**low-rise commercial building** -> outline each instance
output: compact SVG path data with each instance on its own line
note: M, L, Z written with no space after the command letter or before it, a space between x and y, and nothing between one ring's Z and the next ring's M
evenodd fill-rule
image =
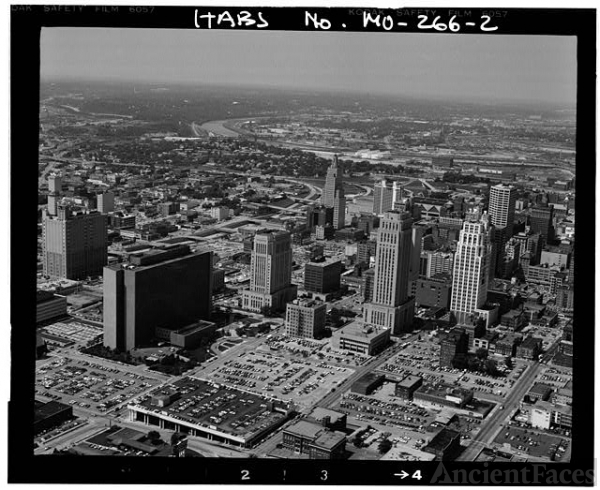
M309 459L342 459L345 455L346 437L344 433L330 430L321 425L304 420L299 420L283 430L283 446L299 455L307 455Z
M462 408L473 399L473 391L460 388L444 383L425 383L415 391L413 396L415 403L422 404L429 406L445 407L446 406L458 408Z
M370 355L376 354L385 348L390 343L390 330L382 327L377 327L357 321L355 321L337 331L333 335L332 344L334 348L344 350Z
M41 323L50 320L66 316L67 314L67 298L64 296L57 295L49 291L37 290L36 319L36 323Z
M423 383L422 377L413 375L408 375L396 384L395 391L395 395L401 399L409 401L413 399L414 393Z

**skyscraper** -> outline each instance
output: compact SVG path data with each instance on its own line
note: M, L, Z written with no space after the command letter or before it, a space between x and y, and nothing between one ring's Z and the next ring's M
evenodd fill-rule
M339 162L336 154L332 163L328 169L321 199L321 203L325 206L334 209L333 222L334 229L340 229L344 227L345 223L345 211L346 203L342 177L343 177L343 170Z
M492 225L497 228L506 228L506 233L507 239L512 236L512 232L514 220L516 195L516 190L513 186L501 184L490 187L489 210L490 219Z
M374 184L373 194L374 198L373 205L373 214L380 216L389 211L396 209L398 204L400 204L403 197L403 190L399 182L389 182L384 179Z
M52 216L56 216L58 209L58 203L62 190L62 179L60 175L56 174L51 174L48 178L49 195L48 196L48 214Z
M211 251L192 253L189 247L184 245L165 250L155 249L141 256L131 256L128 262L105 267L103 292L104 296L103 316L104 320L104 345L114 349L126 351L147 343L155 336L156 328L175 330L191 324L196 321L210 318L212 303L212 265L213 259Z
M100 213L106 214L114 211L114 192L108 191L97 195L97 208Z
M263 307L269 307L275 310L282 310L287 302L295 299L297 292L297 286L291 284L292 262L292 256L291 237L289 232L281 231L259 231L254 238L253 249L251 259L251 276L249 289L243 291L242 297L243 307L251 311L260 312Z
M372 303L365 304L364 315L366 323L391 329L391 333L396 335L409 330L414 316L414 298L409 297L409 279L411 267L413 233L412 228L413 221L409 213L402 213L395 211L385 213L381 221L378 233L373 296Z
M102 270L107 262L107 221L105 216L95 211L90 211L84 208L76 209L70 206L59 206L55 217L47 213L43 218L43 270L45 275L55 278L62 278L80 280L92 276L102 275Z
M542 246L553 240L553 229L552 225L553 217L553 207L546 205L537 205L530 209L529 220L529 226L534 233L540 233L542 237Z
M453 280L451 302L451 309L457 317L458 323L467 323L470 315L477 309L483 306L486 300L489 280L489 270L491 254L491 247L488 222L483 219L481 222L465 222L461 231L454 259Z
M285 334L290 337L313 338L317 337L325 328L327 306L326 303L310 299L312 300L295 300L287 304L286 313L285 330Z

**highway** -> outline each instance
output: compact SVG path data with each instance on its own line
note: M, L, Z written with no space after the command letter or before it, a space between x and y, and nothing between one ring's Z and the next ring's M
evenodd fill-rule
M519 403L530 388L533 381L544 367L544 365L537 363L532 363L521 376L515 384L504 402L503 408L497 407L492 412L481 425L481 429L472 440L470 445L465 450L457 459L457 461L473 461L482 449L491 443L500 429L502 424L506 419L519 405Z

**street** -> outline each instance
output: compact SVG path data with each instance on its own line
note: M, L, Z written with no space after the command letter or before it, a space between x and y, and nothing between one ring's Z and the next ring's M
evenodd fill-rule
M532 363L515 384L504 402L504 408L497 407L481 425L481 429L473 439L468 447L457 459L457 461L470 461L474 460L482 449L491 443L501 428L500 426L509 415L518 407L519 403L530 388L533 381L544 366L538 363Z

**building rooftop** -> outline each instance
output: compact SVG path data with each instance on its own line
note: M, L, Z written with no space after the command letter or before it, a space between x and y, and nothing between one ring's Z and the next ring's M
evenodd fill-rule
M364 323L360 321L355 321L335 332L335 335L353 338L361 340L370 340L389 330L384 328L378 327Z
M70 406L53 400L49 402L42 405L36 407L34 411L34 423L45 419L63 411L71 409Z
M203 320L199 320L199 321L181 328L181 329L176 330L176 334L188 334L199 331L202 331L216 326L215 323Z
M535 383L531 389L529 390L529 394L537 394L543 396L545 396L552 392L552 388L549 386L542 383Z
M455 439L460 437L459 433L453 430L444 428L437 434L431 440L425 447L424 450L437 451L443 450Z
M449 384L443 383L437 383L433 384L429 383L425 383L416 391L419 393L445 398L446 396L450 396L462 398L467 398L472 395L472 391L465 389L453 386Z
M326 417L330 417L330 423L334 424L341 419L346 416L345 414L328 409L320 407L316 407L309 416L318 421L322 421Z
M315 444L325 448L330 449L336 446L346 438L344 434L336 431L332 431L312 422L304 420L299 420L299 421L285 429L286 432L309 439Z
M537 344L541 345L542 343L542 339L535 337L528 337L522 342L521 346L525 348L534 348Z
M401 387L409 389L422 380L423 379L419 376L413 375L408 375L396 384Z

